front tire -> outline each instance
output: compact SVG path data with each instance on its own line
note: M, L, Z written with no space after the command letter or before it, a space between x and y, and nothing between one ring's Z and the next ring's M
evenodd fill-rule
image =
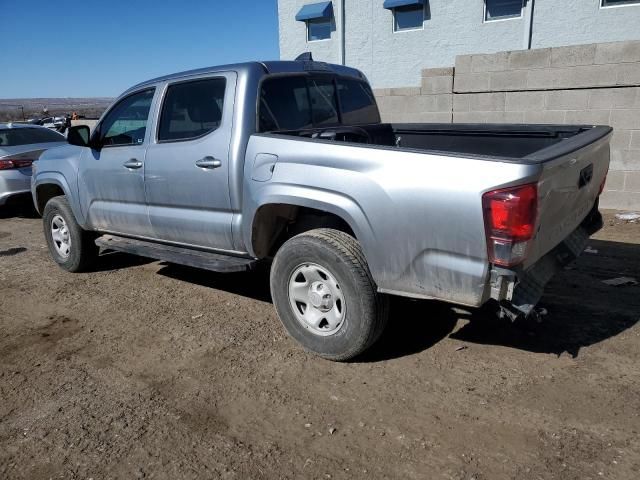
M63 269L70 272L79 272L89 270L94 264L100 249L94 244L95 236L90 232L84 231L78 224L65 196L59 196L51 199L46 205L43 212L43 223L44 233L51 257Z
M307 350L329 360L344 361L358 356L374 344L384 329L388 316L388 298L378 293L361 248L356 239L341 231L326 228L313 230L299 235L287 241L277 252L271 270L270 282L273 301L279 317L288 333Z

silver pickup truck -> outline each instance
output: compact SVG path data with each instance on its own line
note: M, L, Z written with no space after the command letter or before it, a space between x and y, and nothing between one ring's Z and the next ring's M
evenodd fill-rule
M43 216L44 232L53 260L70 272L89 269L101 250L116 250L219 272L245 271L263 260L271 262L270 287L277 312L288 333L307 349L331 360L347 360L363 352L377 340L388 318L388 295L441 300L474 308L493 302L509 318L531 315L550 277L583 251L587 237L602 226L597 204L609 167L609 126L430 124L382 124L372 91L364 75L356 69L316 62L308 57L293 61L236 64L184 72L147 81L128 89L105 113L90 136L88 127L71 127L67 145L48 151L33 165L32 192L36 206Z

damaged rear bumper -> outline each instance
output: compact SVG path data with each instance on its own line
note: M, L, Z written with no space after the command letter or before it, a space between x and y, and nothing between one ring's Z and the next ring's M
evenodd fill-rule
M531 315L542 296L546 285L555 274L571 263L584 251L590 236L603 227L603 221L597 203L579 227L575 230L561 243L526 270L508 270L495 267L491 273L491 298L499 302L502 315L514 320Z

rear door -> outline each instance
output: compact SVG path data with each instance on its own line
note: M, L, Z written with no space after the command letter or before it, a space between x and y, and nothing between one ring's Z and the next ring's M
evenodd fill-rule
M223 250L233 250L231 231L232 217L229 189L229 162L236 80L236 73L229 72L192 80L172 82L167 85L159 111L159 117L154 139L147 151L145 173L146 198L154 237L164 241Z
M155 88L148 88L127 96L114 105L96 128L95 136L102 148L98 149L85 148L81 159L78 178L81 203L92 227L97 230L136 236L150 236L152 232L147 210L144 185L145 159L146 144L150 135L149 119Z

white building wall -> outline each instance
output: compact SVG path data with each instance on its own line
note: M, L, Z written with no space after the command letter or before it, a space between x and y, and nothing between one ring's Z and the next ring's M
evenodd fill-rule
M420 85L421 69L426 68L453 66L456 55L480 51L490 53L523 47L524 20L520 19L483 23L483 0L431 0L428 4L427 17L422 30L398 32L393 32L393 11L382 8L382 0L347 0L347 15L353 8L352 4L369 4L373 21L370 35L372 39L373 60L369 66L360 65L367 74L375 87L390 87L400 85ZM347 59L354 63L357 51L349 47L349 40L353 34L347 29Z
M308 42L305 22L296 21L295 16L304 5L318 2L321 0L278 0L279 28L279 39L281 60L293 60L300 54L307 51L312 53L314 59L331 63L341 64L341 43L340 39L341 25L341 18L339 0L333 2L335 21L335 29L331 35L332 39Z
M341 2L346 1L346 64L361 69L368 77L375 88L421 85L421 69L454 65L456 55L527 49L527 17L484 23L484 0L429 0L424 29L415 31L393 32L391 11L383 8L383 0L333 0L336 28L329 41L306 42L306 24L295 20L295 16L303 5L317 2L319 0L279 0L280 53L282 59L292 59L304 51L311 51L315 59L335 63L341 63ZM600 0L536 0L532 40L533 48L636 39L640 39L640 5L600 9Z
M601 0L535 0L535 9L532 48L552 47L570 45L636 40L640 39L640 4L634 4L611 7L601 8Z

